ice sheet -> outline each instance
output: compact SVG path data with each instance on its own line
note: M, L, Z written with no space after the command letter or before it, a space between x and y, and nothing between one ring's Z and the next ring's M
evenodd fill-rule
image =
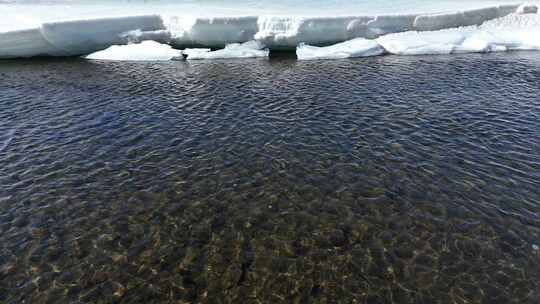
M338 59L360 57L376 56L384 53L386 51L375 41L362 38L357 38L352 40L325 47L319 47L302 44L298 46L296 52L298 60L332 59Z
M23 30L12 31L5 33L0 33L0 58L30 57L37 56L70 56L86 54L107 48L112 45L129 43L131 33L138 32L142 37L146 34L157 40L157 33L161 33L164 41L169 38L169 31L162 32L165 28L161 17L156 15L149 16L139 16L108 18L44 23L39 27Z
M443 1L413 0L376 1L314 0L277 0L269 3L251 0L244 0L228 3L206 0L158 1L134 1L78 0L68 1L46 0L0 0L0 9L4 14L0 21L0 58L27 57L44 55L55 56L83 55L115 45L151 40L172 45L178 49L193 47L222 48L226 45L256 40L270 49L294 50L299 45L325 46L359 38L374 39L391 53L404 54L442 53L468 51L471 45L478 47L478 40L489 39L489 43L514 48L509 37L495 43L491 37L494 33L487 31L470 37L466 34L467 28L492 20L497 20L514 12L531 13L537 11L536 5L509 4L505 1L463 0ZM517 34L531 44L531 30L527 29ZM211 52L192 56L221 56L227 52Z
M277 16L265 15L246 17L192 17L164 16L167 27L171 32L171 43L177 47L190 46L220 47L233 42L239 43L255 39L261 41L271 49L295 49L300 43L321 46L337 43L356 38L368 38L373 39L385 34L415 30L425 31L478 24L491 19L501 17L514 12L520 5L499 5L470 10L433 14L401 14L379 15L359 15L326 17L322 16L311 17L301 16Z
M125 45L115 45L101 51L96 52L86 56L85 59L100 60L133 61L164 61L181 58L183 57L181 50L174 49L169 45L160 43L153 41L142 41L144 42Z
M204 49L197 51L191 50L190 52L186 52L187 60L215 59L226 59L249 58L263 58L269 56L269 50L264 47L264 45L257 41L250 41L245 43L240 44L240 43L229 44L223 49L215 51L205 51L208 49Z

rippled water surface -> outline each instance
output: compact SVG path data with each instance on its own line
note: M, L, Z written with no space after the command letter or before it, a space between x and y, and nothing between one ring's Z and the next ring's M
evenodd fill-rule
M293 59L152 63L89 62L75 59L0 62L0 302L5 303L168 303L539 303L540 291L540 56L537 52L444 57L382 57L358 60L298 62Z

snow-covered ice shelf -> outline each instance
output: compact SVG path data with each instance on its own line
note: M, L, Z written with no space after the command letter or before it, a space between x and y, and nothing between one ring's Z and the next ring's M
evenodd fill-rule
M38 27L0 33L0 58L44 56L70 56L86 54L117 44L126 44L131 40L130 33L140 33L138 39L145 40L143 34L147 33L156 40L156 33L162 33L164 39L170 36L168 31L163 32L165 28L162 18L156 14L147 16L141 16L106 18L45 23Z
M60 2L49 0L56 4L20 4L21 0L0 0L0 9L8 13L0 21L0 58L85 55L114 46L150 40L168 44L177 49L194 48L226 48L216 51L192 50L187 59L207 59L239 57L268 57L268 49L297 49L299 59L336 58L379 55L386 52L401 55L523 49L534 49L537 45L537 5L523 6L493 1L438 1L435 7L432 1L384 1L375 6L374 1L305 0L294 4L287 0L279 0L262 8L261 2L244 0L232 6L209 1L185 1L175 2L159 1L155 4L144 5L137 2L123 5L106 1L90 2L82 0ZM125 49L115 48L106 57L118 57L121 49L141 57L153 57L147 46L144 53L131 46ZM259 48L245 47L242 43L255 40ZM292 7L288 11L282 7Z
M366 38L373 39L385 34L415 30L426 31L480 24L485 21L505 16L516 11L519 5L496 5L477 9L431 14L413 14L363 15L325 17L321 16L310 17L302 16L270 16L266 15L241 17L190 17L164 16L164 21L171 34L171 43L177 47L192 46L221 47L229 43L240 43L255 39L262 42L271 49L293 49L301 43L317 45L328 45L356 38Z
M496 52L518 50L540 50L540 14L534 13L527 14L513 14L486 22L481 25L422 32L416 31L388 34L373 40L361 40L357 39L326 47L316 47L301 45L297 48L297 55L299 60L347 58L363 56L374 56L384 53L399 55L423 55L465 53ZM382 52L376 52L378 48Z

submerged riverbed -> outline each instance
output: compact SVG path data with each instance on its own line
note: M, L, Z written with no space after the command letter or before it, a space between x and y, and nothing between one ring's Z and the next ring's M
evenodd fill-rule
M298 62L294 59L150 63L86 61L79 59L1 61L0 65L0 303L116 302L239 303L433 303L517 303L537 303L540 292L540 53L512 53L502 54L407 57L386 56L356 60Z

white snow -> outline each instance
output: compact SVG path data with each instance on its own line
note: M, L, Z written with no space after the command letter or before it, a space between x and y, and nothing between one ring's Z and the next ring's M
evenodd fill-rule
M475 30L472 28L463 28L459 29L453 29L436 31L422 32L413 31L396 34L391 34L375 39L381 46L391 54L402 55L442 54L449 54L453 52L457 46L464 42L467 36Z
M231 43L241 43L253 40L255 35L258 31L257 22L258 17L218 17L214 18L196 17L183 17L173 16L171 17L164 17L167 27L171 33L171 43L178 47L189 46L221 47Z
M150 2L133 0L127 2L102 0L0 0L0 58L44 56L69 56L89 54L112 46L151 40L161 43L167 43L178 49L191 48L226 48L214 52L191 49L187 55L191 59L268 57L268 50L246 47L243 43L254 40L268 48L292 50L298 46L299 58L328 58L360 56L378 52L382 47L389 53L402 55L441 54L464 52L480 52L522 49L537 49L538 30L536 24L539 0L527 4L490 0L444 0L438 1L414 0L373 1L369 0L348 1L342 0L275 0L270 3L251 0L240 0L232 4L206 0L195 1L187 0ZM314 47L337 44L326 49Z
M150 40L166 42L170 42L170 31L166 30L142 31L140 29L128 31L118 35L122 38L128 43L135 43L140 42L146 40Z
M252 0L218 1L214 0L0 0L0 9L3 13L0 19L0 31L37 27L42 23L65 20L159 14L171 16L205 18L251 16L318 17L326 17L364 15L370 16L400 14L424 14L476 9L484 7L509 4L521 4L524 0L385 0L381 1L365 0L274 0L270 1ZM529 0L534 2L538 0Z
M202 54L207 53L211 51L211 49L207 48L187 48L182 51L185 56L190 57L188 56L196 57L200 57L201 55Z
M386 51L375 41L362 38L358 38L326 47L319 47L302 44L299 45L296 51L297 56L299 60L331 59L336 59L360 57L376 56L384 53Z
M154 16L138 16L119 18L111 18L58 22L44 23L41 27L41 31L46 40L57 47L67 51L72 54L82 54L86 53L121 42L121 39L125 37L126 32L137 30L141 32L163 30L164 26L160 17L156 15Z
M40 28L35 28L31 29L12 31L5 33L0 33L0 58L34 57L35 56L66 56L70 54L66 51L58 48L48 41L43 35Z
M168 16L164 17L167 27L171 32L171 43L177 47L190 46L221 47L229 43L240 43L252 40L257 40L262 42L271 49L293 49L302 42L311 45L326 45L345 41L356 38L366 38L373 39L386 34L413 30L426 31L477 24L512 13L517 9L519 5L497 5L476 9L434 14L430 13L408 14L334 16L330 17L320 16L299 16L265 15L241 17L190 17Z
M182 51L173 49L170 45L163 44L153 41L144 41L140 43L124 45L114 45L104 50L93 53L84 57L87 59L98 60L136 61L165 61L179 58L183 58Z
M530 3L524 3L517 8L516 13L521 14L533 14L538 13L538 7L536 4Z
M136 31L143 37L147 32L152 38L157 39L157 33L161 33L163 39L167 40L170 33L166 31L161 17L156 15L138 16L82 20L43 23L41 26L34 28L0 33L0 58L29 57L46 55L51 56L71 56L85 54L104 49L112 45L128 43L130 39L128 37Z
M428 55L462 53L494 52L518 50L540 50L540 14L520 13L514 13L504 17L491 20L479 25L432 31L410 31L385 35L373 40L359 38L325 47L318 47L302 44L297 47L297 56L299 60L322 59L335 59L379 55L386 52L397 55Z
M423 31L429 31L474 25L478 25L485 21L501 17L512 13L517 9L517 5L503 5L499 6L494 6L476 9L458 11L454 12L449 12L434 14L420 15L415 18L412 30Z
M188 60L215 59L223 59L246 58L260 58L269 56L269 50L263 47L265 46L257 41L251 41L244 43L240 44L240 43L229 44L223 49L215 51L211 51L207 52L203 49L198 51L192 50L186 54Z
M376 39L379 44L391 54L402 55L446 54L459 53L489 52L519 50L540 50L540 14L513 14L508 16L490 21L478 26L473 26L435 31L419 32L414 31L401 33L389 34Z

